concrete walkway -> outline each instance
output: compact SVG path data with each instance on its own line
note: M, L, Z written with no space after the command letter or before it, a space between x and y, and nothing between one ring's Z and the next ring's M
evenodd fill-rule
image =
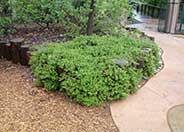
M184 104L184 39L174 37L173 35L163 34L157 32L149 31L145 32L150 35L155 37L157 43L164 51L163 58L165 65L164 69L150 80L149 82L134 95L130 96L127 100L122 100L118 102L111 104L111 110L113 118L116 124L121 132L170 132L170 130L167 121L167 113L170 108L176 105L180 104Z

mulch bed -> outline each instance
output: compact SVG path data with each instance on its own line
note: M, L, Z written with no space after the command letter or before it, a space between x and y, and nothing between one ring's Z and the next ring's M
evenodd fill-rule
M58 92L48 92L41 88L35 87L31 74L28 68L20 65L15 65L10 62L4 60L0 60L0 122L0 131L5 132L117 132L118 130L115 125L111 117L110 111L108 105L104 105L99 107L88 108L77 104L71 101L65 97L62 93Z
M66 31L65 30L61 25L57 25L52 27L53 28L48 29L46 28L44 29L39 26L35 24L31 24L31 25L20 25L16 27L16 32L14 33L9 34L3 37L0 37L0 41L8 41L12 39L19 38L23 38L25 40L25 44L28 45L35 45L40 44L46 42L61 42L69 40L64 35Z

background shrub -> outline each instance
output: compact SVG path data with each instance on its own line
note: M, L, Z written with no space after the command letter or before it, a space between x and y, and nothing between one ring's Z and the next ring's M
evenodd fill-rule
M10 19L13 25L20 24L30 24L35 23L44 28L42 29L48 28L52 28L54 24L59 24L65 27L68 36L73 37L77 36L81 34L86 34L90 35L94 33L101 34L111 34L112 32L126 23L127 19L131 14L131 8L128 4L128 0L110 0L112 1L106 0L1 0L0 10L1 14L6 14L8 10L9 17L8 21ZM7 22L7 17L4 21L2 27L4 31L8 25L10 25L9 21Z
M142 40L131 37L125 34L125 35L120 37L104 36L100 37L98 36L82 36L78 37L72 41L63 43L46 44L39 46L33 48L37 50L35 50L32 57L30 62L32 70L36 78L37 85L43 84L46 90L60 90L66 95L72 99L78 102L87 106L98 105L105 101L110 101L115 100L126 97L130 94L136 92L139 84L143 77L147 77L153 74L155 70L159 65L159 50L157 46L152 42L148 40L144 39ZM125 64L121 66L115 63L115 59L121 59L125 60ZM139 62L140 60L144 60L144 65L142 68L138 68Z
M1 17L0 18L0 36L3 36L9 34L7 33L11 33L14 32L14 28L11 17L5 16Z
M1 0L0 3L0 36L2 36L12 32L13 30L13 22L11 14L12 14L12 10L11 10L9 2L6 0Z
M65 2L65 6L63 6L63 9L65 13L65 18L67 19L66 23L65 23L72 36L77 34L86 34L91 35L92 33L105 34L111 34L113 31L122 26L124 26L127 21L128 17L132 16L131 15L131 7L128 3L128 0L110 0L112 1L106 0L78 0L75 2L68 2L70 1Z
M10 5L13 11L12 15L14 20L18 23L36 23L42 27L45 28L49 28L52 24L56 24L57 23L62 22L63 18L62 5L62 0L30 0L32 1L24 0L13 0L15 1L10 1Z

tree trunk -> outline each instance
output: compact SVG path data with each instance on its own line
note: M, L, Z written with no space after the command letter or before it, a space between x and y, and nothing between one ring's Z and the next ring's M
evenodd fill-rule
M95 5L96 1L95 0L91 0L91 5L90 6L91 12L89 13L87 27L87 35L92 35L93 33L93 25L95 13Z

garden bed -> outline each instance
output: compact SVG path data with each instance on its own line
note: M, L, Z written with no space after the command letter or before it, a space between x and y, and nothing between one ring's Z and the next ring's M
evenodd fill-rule
M98 105L105 101L111 101L127 97L130 94L135 93L138 89L140 84L152 76L159 67L160 60L159 49L152 40L155 39L146 35L136 29L127 27L126 31L120 32L118 36L82 36L70 41L63 43L49 43L36 46L31 49L34 52L30 52L30 45L25 45L25 41L21 39L16 39L8 40L8 43L4 42L0 42L0 50L4 51L0 56L15 63L19 63L23 65L28 65L29 59L31 58L31 68L36 78L36 84L43 86L48 90L60 90L64 92L66 96L78 102L87 106Z

